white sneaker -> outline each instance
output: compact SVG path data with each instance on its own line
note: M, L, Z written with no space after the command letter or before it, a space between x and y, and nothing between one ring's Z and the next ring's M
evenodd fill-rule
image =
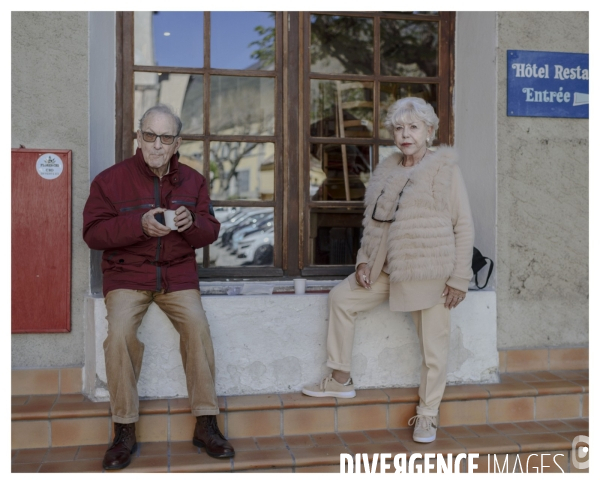
M413 441L421 443L428 443L432 442L436 439L436 435L438 424L438 417L418 414L409 419L408 424L410 426L414 424Z
M348 398L352 398L356 396L352 380L351 378L344 384L338 382L330 375L324 378L320 384L316 384L304 387L302 390L303 394L314 397L327 397Z

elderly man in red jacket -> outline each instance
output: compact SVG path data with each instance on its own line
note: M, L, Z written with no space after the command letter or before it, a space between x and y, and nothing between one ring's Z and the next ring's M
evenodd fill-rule
M180 335L180 348L192 412L197 418L193 441L196 446L205 447L212 457L232 457L235 451L217 428L216 416L219 410L215 386L214 352L208 323L202 306L196 269L195 250L211 243L217 239L220 226L212 211L205 177L177 160L182 121L167 106L159 105L149 109L142 117L137 134L138 148L134 156L105 170L94 179L84 211L83 238L91 249L102 250L103 291L107 310L108 334L104 346L107 379L115 437L104 458L104 469L122 469L130 463L130 454L136 450L135 423L139 418L137 383L141 369L144 346L137 338L137 331L150 304L154 302L164 311ZM168 209L175 210L175 231L165 226L163 212Z

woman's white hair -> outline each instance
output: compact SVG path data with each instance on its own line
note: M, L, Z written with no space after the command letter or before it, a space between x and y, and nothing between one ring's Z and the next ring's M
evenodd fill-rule
M428 126L433 128L433 134L427 144L431 146L439 124L439 119L431 105L421 98L411 97L406 97L397 101L389 107L384 125L393 137L395 127L403 122L422 121Z

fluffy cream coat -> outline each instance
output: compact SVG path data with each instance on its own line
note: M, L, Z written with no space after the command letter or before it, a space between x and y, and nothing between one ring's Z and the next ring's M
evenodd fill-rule
M391 282L426 280L448 278L453 271L455 264L455 240L449 204L449 196L453 167L458 158L454 149L443 145L434 152L430 152L420 163L408 169L401 166L402 153L395 153L382 162L375 171L365 194L365 213L363 221L364 228L361 248L368 260L368 266L373 267L386 223L372 220L373 211L377 202L376 218L383 220L396 219L391 224L387 241L387 259ZM399 192L404 187L397 210Z

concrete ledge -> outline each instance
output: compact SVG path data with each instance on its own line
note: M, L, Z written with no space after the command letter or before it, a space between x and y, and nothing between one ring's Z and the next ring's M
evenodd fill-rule
M316 382L326 374L327 294L288 295L277 294L256 296L203 296L203 302L211 328L217 367L216 390L219 396L298 392L305 383ZM418 385L421 358L417 336L409 313L390 313L388 303L383 304L357 317L352 373L356 388L398 387ZM498 354L496 340L496 293L491 291L471 292L465 302L452 312L452 330L448 370L448 383L498 382ZM139 397L182 397L187 395L179 350L179 336L161 310L152 303L137 334L145 346L144 361L138 385ZM93 399L104 400L108 397L102 344L107 334L106 312L103 298L87 297L87 316L86 347L95 350L86 352L85 390Z

